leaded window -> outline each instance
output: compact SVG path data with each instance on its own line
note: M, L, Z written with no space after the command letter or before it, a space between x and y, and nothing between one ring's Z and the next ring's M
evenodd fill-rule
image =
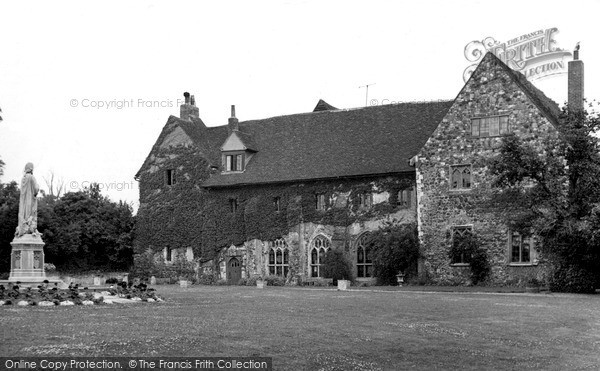
M325 210L326 208L325 199L325 195L324 193L320 193L315 195L315 206L316 210Z
M357 241L356 251L357 263L357 277L359 278L372 277L373 270L373 266L371 252L367 245L368 233L364 233L366 234L361 235Z
M398 192L397 205L402 208L409 208L411 204L411 197L412 189L403 189L405 190L401 190Z
M242 171L244 170L244 155L242 154L236 154L234 155L226 155L225 158L225 169L227 172Z
M277 239L271 243L271 247L269 250L269 261L268 266L270 275L275 275L280 276L287 277L289 270L289 252L284 239Z
M365 192L359 194L359 204L361 208L365 208L367 209L371 207L373 202L373 200L372 193Z
M533 246L533 239L529 236L523 236L517 232L512 232L511 237L511 263L531 263L531 258Z
M450 167L450 174L451 178L450 189L471 189L471 165L458 165Z
M510 127L508 119L508 115L504 115L500 116L487 117L479 118L475 118L471 119L471 137L491 137L496 136L505 135L510 133Z
M330 241L324 236L320 235L315 238L312 243L310 257L310 261L311 277L321 277L321 272L320 268L324 259L326 253L330 247Z
M451 260L451 264L469 264L471 260L471 251L473 234L471 226L456 226L458 227L453 227L452 232Z

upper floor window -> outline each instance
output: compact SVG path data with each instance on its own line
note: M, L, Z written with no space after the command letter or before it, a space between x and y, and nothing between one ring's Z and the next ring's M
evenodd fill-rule
M229 200L230 212L233 213L237 212L238 206L238 200L235 198L230 198Z
M269 269L269 274L272 275L287 277L289 269L289 253L284 239L277 239L272 242L272 246L269 251L269 261L268 265Z
M471 179L471 165L456 165L450 167L450 174L451 178L450 187L452 190L463 189L470 189L472 184Z
M324 193L320 193L315 195L315 206L316 210L325 210L326 208L325 199L325 195Z
M533 240L530 236L523 236L517 232L512 232L510 236L510 243L511 263L526 263L528 264L532 262L532 258Z
M225 171L230 172L239 171L243 171L244 169L244 155L242 154L233 154L231 155L225 155Z
M167 262L171 262L172 260L172 251L171 247L167 246L165 249L165 259Z
M325 236L319 235L313 240L310 255L310 261L311 277L321 277L321 273L320 268L323 261L326 253L330 247L330 242Z
M372 193L364 192L366 193L360 193L359 196L359 204L361 208L365 208L367 209L371 207L373 202L373 197Z
M458 226L452 228L451 258L451 264L469 264L471 260L471 254L470 254L473 235L472 228L471 226Z
M510 128L508 120L508 115L501 116L495 116L491 117L475 118L471 119L471 137L491 137L496 136L505 135L510 133Z
M398 192L397 201L397 205L402 208L409 208L411 204L411 197L412 189L403 189L405 190L401 190Z
M281 197L278 196L273 198L273 202L274 208L276 212L280 212L281 210Z
M166 177L165 177L167 186L168 185L172 185L176 184L176 173L174 169L169 169L167 170L166 171Z

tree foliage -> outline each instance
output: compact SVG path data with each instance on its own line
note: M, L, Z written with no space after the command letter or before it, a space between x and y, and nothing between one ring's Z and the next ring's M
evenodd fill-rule
M352 269L343 251L332 249L330 249L326 254L322 263L321 269L324 277L333 279L333 284L336 285L338 280L353 280Z
M600 227L600 143L596 135L600 126L600 121L597 114L584 111L570 111L565 107L560 118L559 137L555 140L549 139L545 142L543 151L537 150L523 140L514 136L506 137L503 141L498 156L491 161L490 169L495 178L493 185L495 189L492 201L504 214L508 224L519 232L533 232L541 238L541 251L551 262L553 269L550 285L554 291L583 292L594 292L594 286L600 283L600 241L598 232Z
M43 235L46 262L53 263L59 271L104 270L127 270L133 261L132 250L134 219L131 206L122 202L115 203L100 194L100 189L97 184L93 184L85 191L66 193L60 198L50 195L42 195L38 202L38 229ZM10 269L11 240L13 240L18 218L19 192L17 182L6 184L0 184L0 271L7 273Z
M407 279L415 276L417 272L417 266L419 255L419 246L416 226L414 223L408 224L399 224L395 222L386 222L379 229L369 235L366 245L372 257L374 277L377 277L378 284L387 285L397 285L397 280L396 275L402 271Z

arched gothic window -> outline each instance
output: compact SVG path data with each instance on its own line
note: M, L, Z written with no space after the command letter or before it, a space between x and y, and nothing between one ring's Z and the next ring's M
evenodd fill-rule
M325 254L330 248L330 241L325 236L319 235L313 241L311 245L310 261L311 277L321 277L320 267L324 258Z
M373 267L371 253L366 244L368 237L368 233L363 233L359 238L356 245L357 269L357 278L372 277L373 273Z
M272 242L271 248L269 250L269 257L268 266L270 275L274 275L286 277L288 273L289 269L289 252L286 244L284 239L277 239Z

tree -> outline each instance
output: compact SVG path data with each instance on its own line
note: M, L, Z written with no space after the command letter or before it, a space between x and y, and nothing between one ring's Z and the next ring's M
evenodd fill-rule
M369 235L366 245L371 254L373 263L373 272L379 284L388 285L397 285L397 280L396 275L401 272L408 278L416 275L417 271L417 264L419 256L419 246L416 226L414 223L406 224L397 224L394 222L387 222L376 231Z
M10 256L12 248L10 244L14 237L16 228L18 223L18 211L20 194L17 183L13 181L7 184L0 183L0 272L6 272L10 271Z
M128 269L133 262L133 252L132 245L134 220L131 206L122 202L115 203L100 194L100 190L98 184L93 184L83 191L67 193L57 200L51 195L44 197L40 203L38 229L43 233L43 237L46 244L46 260L55 264L58 270L119 269Z
M514 135L504 138L498 155L489 162L490 171L495 177L491 202L493 206L502 211L507 222L513 229L521 233L532 232L540 238L542 254L550 261L553 268L550 284L551 290L573 292L593 292L600 279L600 142L595 135L600 127L600 120L597 114L584 111L571 111L565 107L560 117L559 138L545 140L543 151L537 150Z
M343 252L339 250L330 249L327 252L322 263L323 264L321 268L323 277L333 279L333 284L336 285L338 280L353 280L352 270Z
M43 177L44 180L48 188L50 196L57 197L55 198L60 198L61 194L65 191L65 186L63 177L56 177L53 171L50 171L47 176Z

